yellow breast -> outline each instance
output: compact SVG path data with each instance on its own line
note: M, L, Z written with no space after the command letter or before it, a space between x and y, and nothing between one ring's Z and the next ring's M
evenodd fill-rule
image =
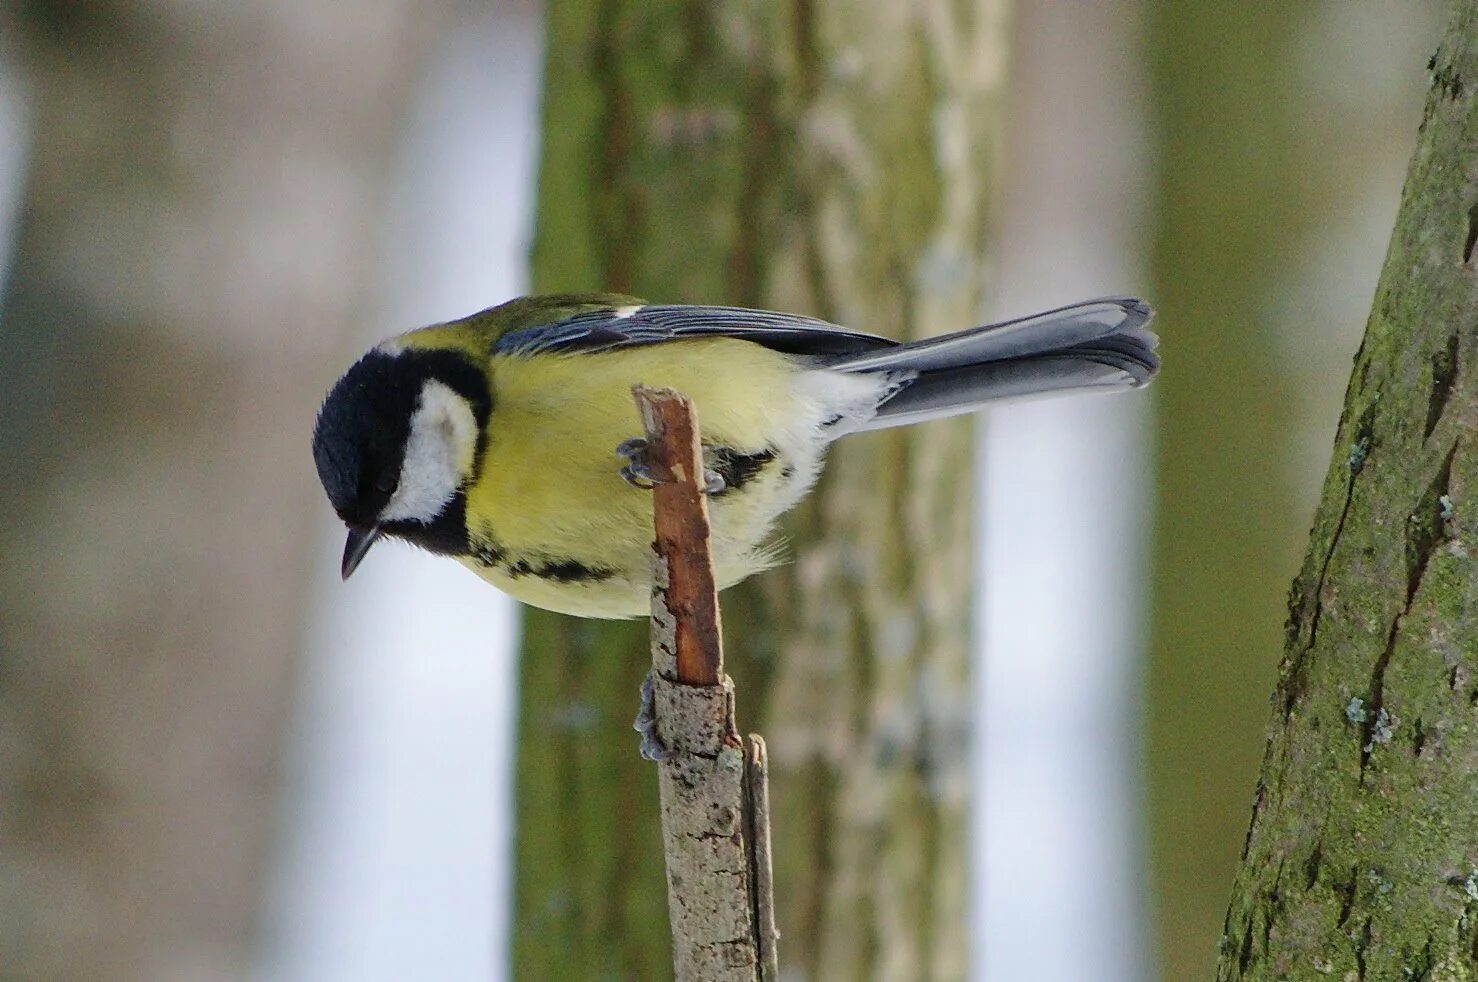
M770 564L761 545L775 518L797 500L814 478L820 461L819 414L823 411L796 381L805 371L785 355L741 340L714 338L673 342L606 353L495 357L491 364L494 405L480 476L468 492L468 530L478 554L463 561L499 588L532 605L587 616L640 616L647 612L652 518L650 493L629 486L620 476L615 446L641 432L630 389L637 383L677 389L695 401L704 442L750 454L774 448L778 458L741 488L710 499L714 553L719 586L727 586Z

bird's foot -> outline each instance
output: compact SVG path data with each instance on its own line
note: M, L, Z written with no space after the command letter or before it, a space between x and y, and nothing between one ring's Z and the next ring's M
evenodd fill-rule
M648 458L649 445L645 439L636 437L624 441L615 448L615 455L627 462L620 469L620 476L631 486L644 490L650 490L660 483L666 483L652 468ZM727 486L723 476L715 470L705 468L703 492L711 495L721 493Z
M663 743L658 733L655 699L654 673L649 672L640 688L641 698L639 710L632 727L641 734L640 743L640 754L643 759L660 762L670 759L674 754Z
M615 448L615 455L626 462L620 469L620 476L631 486L644 490L652 490L659 481L648 460L648 443L644 438L636 437L624 441Z

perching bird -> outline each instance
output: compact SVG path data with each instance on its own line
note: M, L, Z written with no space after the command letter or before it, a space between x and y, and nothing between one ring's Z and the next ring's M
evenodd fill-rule
M775 563L775 550L766 544L774 522L801 499L818 476L828 444L844 435L969 412L997 402L1063 392L1128 390L1147 384L1159 367L1147 304L1132 298L1099 299L1020 319L907 343L852 331L804 316L726 307L649 305L621 295L571 294L518 299L457 321L416 330L385 341L363 356L331 389L317 417L312 450L327 497L349 530L341 571L347 579L377 538L392 536L458 560L513 597L535 606L594 618L646 616L649 606L652 515L631 387L637 383L676 389L695 401L704 442L716 578L721 589Z

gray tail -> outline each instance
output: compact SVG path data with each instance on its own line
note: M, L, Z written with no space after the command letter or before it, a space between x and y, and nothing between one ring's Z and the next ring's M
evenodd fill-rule
M990 403L1081 391L1121 391L1145 386L1158 371L1157 338L1147 327L1153 312L1142 300L1105 297L1022 318L854 355L838 356L826 366L835 371L897 374L902 385L878 407L876 416L860 429L878 429L970 412Z

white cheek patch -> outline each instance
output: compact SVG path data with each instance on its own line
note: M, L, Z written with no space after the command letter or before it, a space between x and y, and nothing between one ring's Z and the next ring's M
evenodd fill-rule
M379 516L380 521L411 521L427 524L434 520L451 500L471 470L477 439L475 415L466 400L440 381L429 380L423 385L417 407L412 416L398 486Z

